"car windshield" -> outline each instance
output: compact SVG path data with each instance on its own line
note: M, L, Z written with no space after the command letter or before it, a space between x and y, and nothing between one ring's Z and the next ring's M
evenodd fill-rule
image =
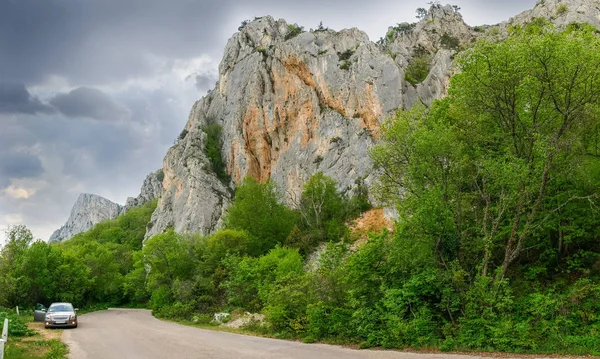
M48 310L48 312L64 312L73 311L73 307L71 305L67 304L59 304L57 305L51 305Z

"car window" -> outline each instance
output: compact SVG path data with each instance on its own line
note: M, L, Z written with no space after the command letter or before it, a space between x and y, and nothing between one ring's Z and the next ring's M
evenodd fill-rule
M59 305L51 305L48 310L48 312L58 312L69 311L73 311L73 307L71 305L61 304Z

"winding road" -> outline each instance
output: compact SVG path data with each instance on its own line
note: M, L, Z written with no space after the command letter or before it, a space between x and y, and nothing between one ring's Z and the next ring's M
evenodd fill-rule
M366 350L356 350L335 346L319 344L310 344L249 336L201 329L162 321L154 318L148 310L111 309L79 316L79 328L64 331L62 339L69 345L71 359L149 359L156 358L165 359L190 358L231 359L235 358L254 359L281 359L285 358L302 359L326 358L331 359L454 359L474 359L478 357L462 355L432 354L420 354L388 351Z

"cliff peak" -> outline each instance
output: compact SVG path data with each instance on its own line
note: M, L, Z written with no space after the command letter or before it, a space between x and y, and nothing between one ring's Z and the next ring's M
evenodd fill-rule
M59 242L70 238L79 233L89 230L96 224L105 220L113 219L117 217L122 209L120 205L100 196L94 194L82 193L78 197L72 209L69 217L66 223L52 234L49 240L51 242Z
M518 25L530 22L535 18L544 18L549 20L558 25L565 25L571 23L588 23L596 27L600 27L600 0L539 0L536 4L533 9L524 12L508 20L508 24L513 25Z
M434 100L445 96L454 69L454 56L488 31L493 36L506 36L509 25L521 25L541 16L559 25L585 21L600 28L600 0L540 0L536 6L499 25L472 27L465 23L458 7L435 3L427 10L420 10L421 21L394 25L378 43L373 43L365 33L355 28L336 31L321 27L308 30L269 15L244 22L228 42L219 69L219 78L215 89L194 104L180 140L170 148L163 161L164 178L159 186L156 181L143 184L142 193L163 192L147 229L146 238L172 227L178 232L212 233L218 229L232 199L233 190L247 175L259 181L272 180L287 197L298 197L305 182L318 171L334 179L341 191L350 192L360 183L368 185L376 180L368 150L378 141L381 124L399 108L411 108L415 103L431 104ZM219 163L215 165L215 152L219 153ZM137 199L129 199L128 204L136 203Z

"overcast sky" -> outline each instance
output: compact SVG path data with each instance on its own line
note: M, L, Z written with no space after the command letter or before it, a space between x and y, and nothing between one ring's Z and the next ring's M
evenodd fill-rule
M242 20L268 14L310 28L316 28L320 22L333 29L357 27L367 32L373 41L384 35L391 24L415 21L415 8L428 6L425 1L401 0L302 0L223 0L219 1L177 0L0 0L0 231L14 224L27 224L37 238L47 240L51 233L65 222L78 193L95 193L122 204L128 196L136 196L146 175L162 166L163 157L184 125L193 102L201 97L216 83L218 65L227 40L236 30ZM455 0L469 25L495 24L534 6L536 0Z

